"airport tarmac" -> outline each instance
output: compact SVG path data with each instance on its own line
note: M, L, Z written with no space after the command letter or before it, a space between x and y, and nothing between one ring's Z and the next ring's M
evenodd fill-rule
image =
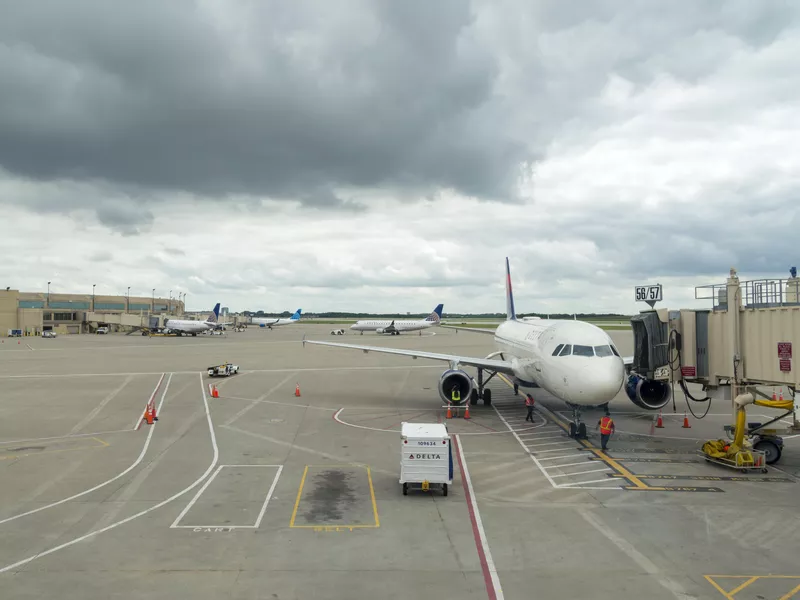
M687 598L786 599L800 595L800 527L797 523L800 439L789 439L779 469L745 475L706 463L694 453L704 439L721 437L729 406L713 406L708 416L683 429L683 398L677 400L678 413L666 412L664 429L651 430L652 414L640 410L622 394L610 405L619 431L603 454L593 429L599 413L584 415L592 437L580 443L565 436L564 406L538 390L535 423L526 422L523 402L501 378L492 380L493 407L473 406L470 419L447 420L454 442L454 481L448 496L415 491L403 497L399 479L401 421L438 422L444 417L436 390L442 363L307 345L303 337L484 356L493 350L491 336L443 329L401 336L329 336L331 326L300 324L273 330L255 328L222 336L155 338L123 335L4 339L0 355L0 594L2 598L106 599L111 597L272 598L397 598L423 595L444 598ZM205 367L226 361L240 365L240 375L212 380L204 375ZM151 397L159 409L155 425L141 424L143 409ZM622 353L631 353L631 333L610 332ZM220 398L210 397L208 383L216 383Z

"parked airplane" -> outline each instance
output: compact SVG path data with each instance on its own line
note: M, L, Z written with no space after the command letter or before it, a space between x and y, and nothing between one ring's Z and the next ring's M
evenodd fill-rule
M209 330L213 330L217 328L220 308L220 303L217 303L212 312L205 321L193 320L171 319L167 319L164 325L165 332L175 332L179 336L185 333L195 336L199 333Z
M252 323L260 326L270 328L277 326L287 325L296 323L300 321L302 309L298 309L290 318L252 318Z
M430 315L424 319L418 320L359 320L355 324L351 325L350 329L356 331L360 331L362 336L364 331L374 331L379 334L399 335L401 332L420 331L439 324L442 316L443 304L439 304Z
M497 350L484 358L452 355L441 353L308 340L307 343L406 356L442 361L450 363L440 379L438 388L441 398L447 403L452 403L451 396L453 389L458 389L462 404L469 396L471 404L477 404L479 397L487 405L491 405L491 390L485 387L489 380L497 374L502 374L512 381L516 393L519 386L542 388L568 405L573 413L569 436L582 438L586 437L586 426L581 420L581 408L606 406L619 392L623 385L627 366L632 365L633 357L622 358L608 334L599 327L583 321L538 319L523 321L516 319L508 258L506 258L506 289L507 319L493 331L482 329L455 328L493 335ZM663 407L670 399L669 386L660 382L645 380L632 374L625 392L636 405L653 410ZM462 370L462 366L477 367L477 388L472 377ZM484 371L490 372L489 377L484 380ZM632 386L631 380L638 377Z

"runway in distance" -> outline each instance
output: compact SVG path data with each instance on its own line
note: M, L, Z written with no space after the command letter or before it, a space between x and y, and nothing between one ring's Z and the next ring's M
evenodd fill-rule
M300 321L302 309L298 309L290 318L252 318L251 320L252 324L271 329L273 327L282 326L296 323Z
M356 331L360 331L363 336L363 331L374 331L379 334L398 335L403 332L420 331L440 324L443 308L443 304L438 304L432 313L424 319L406 320L391 320L387 319L383 320L359 320L355 324L351 325L350 329Z
M491 404L491 390L485 387L489 380L500 373L512 380L516 392L519 387L542 388L562 401L573 410L570 437L586 438L586 426L581 420L581 408L606 406L619 392L625 380L626 366L632 364L633 357L622 358L609 335L602 329L585 321L538 319L523 321L516 319L509 262L506 257L506 319L494 331L447 326L443 327L492 335L497 349L485 358L462 356L441 353L308 340L303 343L406 356L448 362L450 367L442 374L438 386L440 397L447 403L452 403L451 394L454 388L459 390L462 405L468 397L473 405L481 398L487 406ZM629 398L643 408L658 409L669 401L669 388L663 389L658 383L639 379L632 396L630 388L626 388ZM463 366L477 367L477 382L463 370ZM484 370L491 375L484 380Z
M195 336L199 333L209 330L217 329L218 325L220 307L220 303L217 303L210 314L205 321L193 320L171 319L167 319L164 325L164 331L168 333L174 332L179 336L185 333Z

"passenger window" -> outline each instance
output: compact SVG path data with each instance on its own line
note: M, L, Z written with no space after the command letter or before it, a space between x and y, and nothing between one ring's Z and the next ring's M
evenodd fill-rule
M559 344L554 350L552 354L552 356L557 356L562 349L564 345L565 344Z
M570 355L572 350L572 346L569 344L565 344L561 352L560 351L559 356L566 356Z
M613 345L611 345L611 349L614 355L615 355L618 357L620 357L620 355L617 350L615 346Z
M595 355L599 357L605 357L612 356L613 354L610 346L606 345L603 345L594 347Z
M578 345L574 345L572 354L575 356L579 356L590 357L594 356L594 352L591 346Z

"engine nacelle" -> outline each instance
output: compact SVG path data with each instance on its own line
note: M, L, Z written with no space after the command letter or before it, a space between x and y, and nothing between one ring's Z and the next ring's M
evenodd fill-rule
M448 404L460 405L468 401L474 388L474 383L471 377L465 372L461 370L453 370L451 369L444 372L441 377L438 387L441 398ZM452 391L454 387L458 389L460 394L460 402L452 402Z
M639 407L649 410L656 410L665 406L671 400L671 391L669 383L661 381L651 380L646 379L637 374L631 374L628 379L625 386L625 391L630 400Z

